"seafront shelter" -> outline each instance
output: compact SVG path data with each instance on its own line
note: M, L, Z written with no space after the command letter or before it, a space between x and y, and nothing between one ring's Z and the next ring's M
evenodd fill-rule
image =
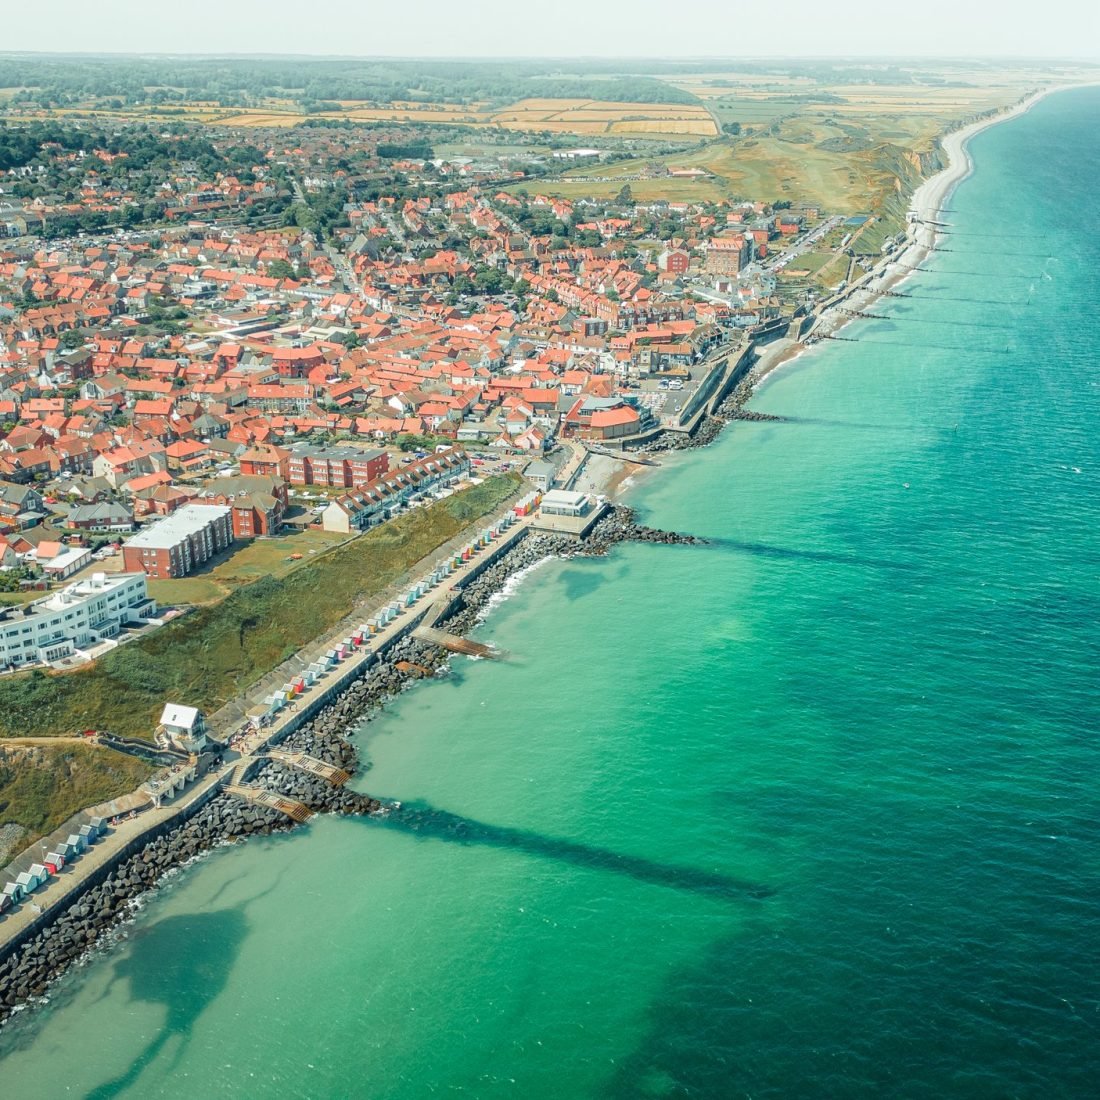
M544 494L539 505L538 514L533 526L539 529L578 536L585 534L605 512L609 506L603 500L584 493L569 490L553 489Z

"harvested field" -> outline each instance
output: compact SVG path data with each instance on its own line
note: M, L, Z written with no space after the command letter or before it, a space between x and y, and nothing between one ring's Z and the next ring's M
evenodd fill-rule
M715 136L716 127L712 119L708 119L676 120L624 120L615 122L610 125L610 132L615 134L624 133L636 134L641 133L675 134L682 133L704 136Z
M635 103L565 98L558 99L528 98L495 110L482 102L467 105L402 101L382 105L366 100L335 100L336 110L306 114L294 100L271 97L247 109L222 108L205 101L162 108L143 107L114 110L99 101L89 100L85 105L23 113L28 117L68 116L77 117L99 116L130 120L179 119L213 125L250 128L293 127L309 120L339 119L371 123L421 123L575 134L582 136L615 133L666 135L717 136L717 126L704 106L661 103Z
M526 99L495 111L482 104L463 105L449 104L397 103L383 107L364 101L340 100L340 110L307 115L287 101L271 101L270 107L234 112L195 107L183 108L190 120L237 127L290 127L312 119L344 119L363 122L426 123L462 125L478 128L495 127L520 131L543 131L587 136L611 133L644 133L662 137L672 134L717 136L717 127L706 108L675 104L618 103L586 99ZM134 117L148 117L148 111Z

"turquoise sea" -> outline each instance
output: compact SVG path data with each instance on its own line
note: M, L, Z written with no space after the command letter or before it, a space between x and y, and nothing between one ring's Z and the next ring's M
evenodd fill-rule
M976 171L948 202L953 234L900 298L875 307L892 318L845 330L859 342L821 345L770 377L753 404L791 422L735 424L710 450L674 458L630 494L648 523L710 536L709 547L624 546L603 560L546 563L524 579L479 630L513 655L506 663L457 661L450 677L413 691L360 734L367 791L405 804L391 823L321 819L295 835L220 850L177 876L145 906L125 936L0 1034L0 1093L5 1097L555 1098L1094 1097L1100 1078L1100 289L1099 89L1060 93L972 142Z

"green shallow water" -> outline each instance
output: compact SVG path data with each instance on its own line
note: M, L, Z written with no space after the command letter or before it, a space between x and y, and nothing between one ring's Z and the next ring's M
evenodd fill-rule
M770 378L754 407L792 417L788 424L737 424L710 450L672 459L631 494L647 521L711 536L710 547L624 546L602 561L548 562L520 581L479 630L513 654L504 664L458 660L450 677L415 690L360 733L369 792L404 803L389 823L321 819L296 835L219 850L152 897L116 948L97 957L1 1035L3 1096L580 1097L1093 1096L1099 1068L1100 875L1097 774L1100 577L1096 237L1099 91L1065 92L973 142L977 170L949 203L957 234L903 298L875 309L893 317L847 331L861 342L820 347Z

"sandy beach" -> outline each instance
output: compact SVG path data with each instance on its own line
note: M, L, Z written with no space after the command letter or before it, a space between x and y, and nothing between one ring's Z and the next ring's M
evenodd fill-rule
M968 150L968 144L975 135L990 127L1026 113L1040 100L1064 86L1057 86L1037 91L1003 112L980 120L946 134L941 141L941 147L948 160L947 166L924 182L913 193L911 207L920 221L936 220L954 190L973 171L973 162Z
M999 113L976 121L944 135L941 140L941 147L947 162L944 168L923 182L913 193L910 204L914 217L909 226L907 243L874 266L861 282L821 314L810 330L818 337L833 335L858 318L852 313L866 311L888 291L908 279L929 255L936 241L936 226L927 223L936 222L955 188L972 173L973 162L968 149L969 141L983 130L1025 113L1047 95L1073 85L1060 85L1039 90ZM640 477L656 469L600 455L590 455L574 486L577 490L615 499L636 485ZM762 346L752 370L754 384L808 350L808 345L800 340L779 339Z
M956 187L971 174L974 165L967 146L974 136L986 129L1025 113L1047 95L1073 85L1060 85L1037 91L1002 112L976 121L944 135L940 143L948 164L943 169L923 182L913 193L909 207L914 216L908 227L908 239L900 248L874 266L861 281L830 307L824 310L810 330L817 338L831 336L859 318L853 314L867 311L889 290L911 277L930 254L936 242L937 233L935 225ZM807 345L799 344L789 348L783 356L757 368L757 378L800 354Z

